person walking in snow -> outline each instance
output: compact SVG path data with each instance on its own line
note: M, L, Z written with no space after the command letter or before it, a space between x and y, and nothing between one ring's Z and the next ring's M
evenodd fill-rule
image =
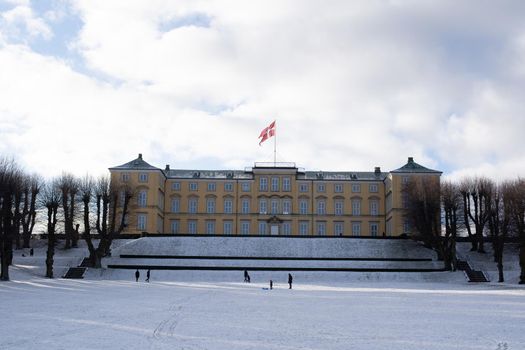
M274 289L273 288L273 280L270 280L270 290Z
M147 272L146 278L146 282L148 282L149 284L150 276L150 269L148 269Z
M244 282L250 283L250 277L247 270L244 270Z
M293 278L291 274L288 274L288 279L289 289L292 289L292 286Z
M140 273L138 269L137 269L135 273L136 282L138 282L140 275Z

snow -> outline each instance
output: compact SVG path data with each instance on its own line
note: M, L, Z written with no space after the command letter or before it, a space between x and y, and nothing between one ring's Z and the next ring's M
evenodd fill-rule
M89 269L83 280L47 279L42 277L42 263L46 247L35 248L35 257L22 257L20 251L15 252L15 265L10 269L12 281L0 283L0 349L233 349L387 349L391 350L484 349L491 350L524 349L525 288L510 281L506 283L468 284L461 272L393 273L296 272L292 291L286 284L287 272L258 271L250 272L253 284L242 283L242 271L152 271L151 283L144 283L145 271L141 271L140 283L134 282L134 270ZM73 264L85 254L85 247L69 250L57 249L57 258L65 264ZM476 257L476 263L491 268L489 253L487 258ZM274 290L266 290L270 278L274 280ZM117 242L126 247L130 242Z

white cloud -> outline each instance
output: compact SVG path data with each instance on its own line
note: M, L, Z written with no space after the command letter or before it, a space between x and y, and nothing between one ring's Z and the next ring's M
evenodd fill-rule
M0 102L0 122L17 125L11 116L24 116L28 129L11 134L0 150L15 149L26 162L48 174L60 172L64 168L80 173L90 170L101 172L107 167L124 163L141 151L150 162L159 166L241 167L273 158L272 140L259 148L256 136L272 119L277 119L279 160L297 162L299 166L325 170L371 170L376 165L388 170L401 166L409 155L429 167L449 170L455 176L465 171L514 174L525 143L519 132L525 125L522 81L515 74L523 74L523 40L525 29L519 13L524 7L515 1L506 6L485 4L475 7L449 2L371 2L221 1L131 1L121 2L84 0L72 4L84 23L76 41L68 45L84 59L87 69L77 74L65 60L42 57L23 46L5 45L0 52L0 95L8 97ZM108 84L99 81L100 75L118 83ZM49 21L55 18L51 8L45 15Z
M44 39L50 39L53 34L49 26L45 22L44 20L35 15L30 6L26 2L22 1L17 3L17 6L0 14L0 30L8 35L17 39L26 39L22 41L27 41L28 36L30 38L41 37ZM27 38L23 36L27 32Z

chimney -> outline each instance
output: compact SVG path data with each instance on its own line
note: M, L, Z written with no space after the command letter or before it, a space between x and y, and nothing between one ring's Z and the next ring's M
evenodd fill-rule
M408 162L409 164L414 163L414 161L413 157L408 157Z
M374 173L376 174L374 175L379 175L381 174L381 170L380 167L375 167Z
M138 158L142 160L142 153L139 153L138 156Z
M170 165L168 164L166 164L165 171L170 171Z

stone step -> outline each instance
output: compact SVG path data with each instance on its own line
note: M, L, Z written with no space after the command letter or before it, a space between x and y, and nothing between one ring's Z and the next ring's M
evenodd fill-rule
M82 267L73 267L69 268L65 275L64 274L63 278L70 279L82 279L83 277L84 271L85 273L86 268Z

